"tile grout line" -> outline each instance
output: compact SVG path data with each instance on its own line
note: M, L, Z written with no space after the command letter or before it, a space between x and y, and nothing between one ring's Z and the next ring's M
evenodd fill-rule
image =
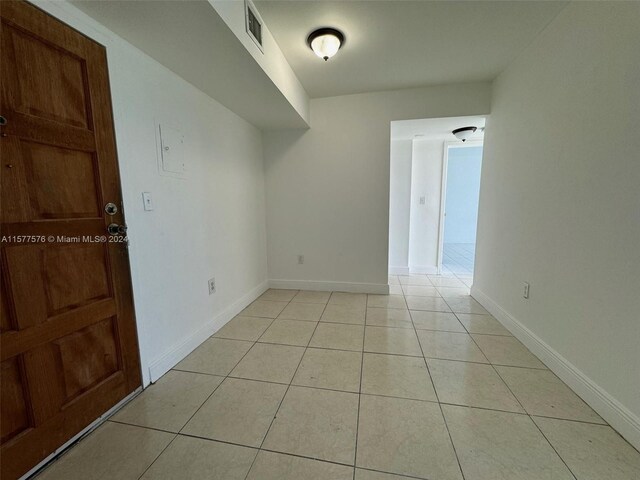
M476 406L444 402L438 402L446 405L450 405L494 411L516 414L523 414L519 412L514 412L507 410ZM283 383L240 377L234 377L229 374L223 377L225 378L242 379L242 380L253 381L282 385L287 385ZM338 392L357 393L362 393L345 390L331 389L323 387L314 386L296 385L303 388L314 388L318 389ZM604 425L600 423L583 421L582 420L566 419L558 417L552 417L540 415L538 417L547 418L556 418L560 420L565 420L596 425ZM404 356L411 358L419 358L421 357L399 354L395 354L380 352L365 352L363 347L362 353L369 353L379 355ZM294 296L291 300L287 302L287 306L292 303L296 304L315 305L325 305L325 310L329 303L322 304L318 302L311 303L305 302L293 302ZM261 343L277 345L290 345L288 344L264 342L259 342L259 340L269 327L268 326L256 341L248 340L254 344L256 343ZM494 365L490 363L474 362L463 361L465 360L447 359L443 358L444 361L453 361L467 363L473 363L483 365ZM358 352L354 350L335 349L323 347L313 347L309 346L306 348L333 350L349 352ZM410 400L427 401L427 400L408 398L410 397L399 397L388 395L377 395L377 396L393 398L402 398ZM250 316L250 318L262 318L271 320L270 326L278 319L281 313L276 318L260 317L256 317ZM398 327L375 325L367 325L365 319L365 326L369 326L381 328L398 328ZM245 339L218 337L211 336L210 338L223 338L236 341L248 341ZM203 373L205 372L192 372L194 373L206 375L216 376L220 377L222 375ZM130 424L125 422L115 422L119 423L137 426L144 428L153 428L134 424ZM368 304L366 308L370 308L374 309L378 308L382 310L390 310L386 307L369 307ZM530 367L524 367L510 366L514 368L522 368L534 370L541 370ZM317 326L320 322L320 321L309 320L308 323L316 323ZM390 309L393 310L410 311L409 309ZM426 357L423 352L423 358L430 358L439 359L436 357ZM479 335L498 336L502 335L484 334ZM294 346L303 347L299 344L290 346ZM361 376L362 374L362 366L363 362L361 362ZM186 370L172 369L178 371L184 371ZM418 328L413 325L413 329L415 330ZM288 319L291 320L298 321L298 319ZM181 431L177 433L184 435ZM464 333L462 332L452 332L455 333ZM211 393L213 394L218 387ZM407 328L405 330L409 330L412 328ZM344 324L347 325L355 325L353 324ZM176 432L168 432L172 434ZM374 394L366 394L369 395L376 395ZM241 358L238 363L242 360Z
M354 463L352 465L285 452L281 452L263 448L264 442L272 426L286 396L300 367L305 355L310 348L313 349L347 351L353 352L353 350L334 349L321 347L311 347L310 343L321 321L320 320L313 322L316 324L312 333L308 340L301 357L282 398L259 447L255 447L204 437L182 433L184 428L201 409L204 404L213 396L222 383L228 378L243 378L229 375L253 348L258 343L270 345L288 345L279 343L260 342L260 339L279 317L282 313L291 303L298 304L313 304L320 305L317 303L297 302L293 302L293 298L301 291L296 291L296 293L283 309L275 318L271 318L269 325L259 336L257 340L253 340L251 346L232 368L219 384L214 389L211 393L177 433L151 427L147 427L109 419L107 421L114 423L140 427L172 434L173 438L162 450L145 470L139 478L145 475L147 472L180 435L187 437L198 438L210 441L225 443L253 449L257 451L244 479L248 477L260 451L265 451L302 458L307 458L323 462L353 467L353 478L355 479L356 469L358 434L360 408L362 393L363 362L365 353L382 354L386 353L373 352L365 352L366 327L370 326L382 328L395 328L399 330L411 330L402 328L379 325L367 325L368 308L376 308L388 310L405 310L403 309L391 309L385 306L379 307L368 307L368 294L366 297L367 301L365 305L365 320L361 354L360 382L358 392L347 391L313 386L300 385L298 387L350 393L358 393L358 408L356 428L356 439ZM582 423L594 425L603 425L599 423L540 415L530 415L496 368L500 364L473 362L468 362L461 360L442 359L446 361L457 361L465 363L475 363L485 365L490 365L515 399L522 409L524 413L512 412L505 410L454 404L440 401L435 385L431 376L429 366L421 344L418 337L417 338L425 365L436 397L436 402L439 406L459 466L462 474L464 476L458 455L449 430L447 422L442 409L442 405L456 405L467 408L502 412L513 414L526 415L532 421L553 450L563 463L575 479L576 477L562 457L551 443L547 437L534 420L534 417L549 418L565 421ZM417 337L418 330L414 323L411 311L407 307L414 333ZM247 378L242 380L254 381L282 385L286 385L282 383ZM523 368L531 370L549 370L547 369L506 365L505 366L517 368ZM467 332L478 349L484 354L471 334L463 324L463 327ZM331 292L329 299L325 304L320 316L321 318L329 304L330 299L334 292ZM387 353L386 355L406 356L412 358L420 358L416 356ZM376 472L389 473L382 470L377 470L363 467L363 469ZM199 372L192 372L194 373L222 377L222 375L211 374ZM395 398L404 398L406 397L396 397L389 395L377 395L377 396ZM414 399L406 398L407 400L416 400L425 402L435 403L427 400ZM477 334L491 336L502 337L505 335L485 334ZM403 292L403 299L406 305L406 296ZM207 338L227 338L223 337L214 337L213 335ZM228 338L228 340L240 341L238 339ZM322 322L325 323L338 323L343 324L340 322ZM181 371L185 371L173 368L172 370ZM251 317L254 318L267 318L265 317ZM444 299L445 303L449 305L446 299ZM452 313L458 318L456 312ZM375 394L368 394L366 395L376 396ZM296 321L299 319L287 319ZM300 348L301 345L294 345ZM609 426L605 421L605 426Z
M207 397L204 401L189 418L175 435L171 441L149 465L144 471L137 479L140 480L146 473L155 463L160 457L169 447L181 433L182 431L191 420L201 409L204 405L214 394L222 384L228 377L228 373L224 378L213 390ZM256 343L254 341L252 345L231 369L229 373L242 360L253 347ZM214 337L215 333L206 338L208 340Z
M369 294L365 298L365 317L363 331L362 346L361 357L360 374L358 392L358 403L356 421L356 427L355 446L354 453L353 480L356 478L357 462L357 454L358 444L359 428L362 391L362 381L364 365L365 344L368 310L368 306Z
M228 377L228 375L221 375L185 370L181 370L172 368L162 376L171 371L177 371L202 375L214 376L219 377L223 377L223 380L217 385L185 423L178 432L175 432L147 426L115 420L114 417L134 400L140 396L146 390L157 383L157 381L150 384L145 388L129 402L124 405L105 420L105 424L108 422L117 424L130 426L166 433L173 435L171 440L144 470L140 476L138 476L138 480L140 480L175 440L178 436L182 435L181 432L184 428L198 412L202 407L211 397ZM252 345L231 369L232 370L246 355L251 349L256 342L253 340ZM219 337L214 337L215 333L205 339L202 343L203 343L210 339ZM46 470L50 465L47 465L38 472ZM199 344L197 348L203 344ZM241 340L244 341L249 342L251 341ZM240 341L239 339L234 341ZM182 436L188 436L187 434ZM234 316L230 321L233 320Z
M263 437L259 447L257 449L256 454L253 459L244 477L245 480L247 479L255 463L260 452L262 446L277 414L289 388L290 383L280 401L269 426ZM258 341L271 326L275 321L282 313L292 302L293 298L301 291L296 289L296 292L287 303L285 306L278 314L267 328L258 338L254 343L254 347L258 342ZM298 364L297 370L306 350L305 349ZM229 373L230 373L234 370L232 369ZM295 371L294 374L295 377Z
M141 476L144 476L149 469L165 451L169 448L179 435L187 437L200 438L204 440L231 444L232 445L237 445L246 448L251 448L257 450L257 452L253 462L247 473L248 476L259 452L259 451L263 450L296 457L304 458L308 458L323 462L349 466L349 465L322 459L316 459L312 457L306 457L302 455L297 455L292 453L282 452L262 448L262 445L275 418L273 418L268 430L264 437L260 447L257 448L239 444L204 437L200 437L187 434L181 432L187 424L210 398L213 396L222 383L228 378L242 378L240 377L232 377L230 374L256 344L260 343L265 344L272 344L268 342L260 342L260 339L265 333L281 315L282 311L274 318L263 317L247 316L251 318L265 318L271 320L271 321L265 330L259 335L258 339L250 341L252 344L247 351L230 370L228 374L224 376L199 372L193 372L195 373L216 376L223 377L223 379L213 390L210 395L206 398L202 404L188 420L178 433L150 427L147 427L109 419L106 420L113 423L115 423L134 426L168 433L174 435L171 440L144 471ZM522 408L525 413L533 422L555 452L575 478L575 476L564 460L555 449L551 443L540 429L533 419L534 417L551 418L556 418L563 421L576 422L597 425L603 425L598 423L555 417L549 417L542 415L530 415L522 405L519 399L515 395L511 389L506 383L495 367L497 366L490 362L487 363L487 364L492 366L493 369ZM313 336L321 322L322 321L318 320L307 344L301 358L282 399L276 412L276 416L289 389L293 384L293 379L295 377L305 355L309 348L313 348L331 350L336 350L343 351L340 349L333 349L321 347L310 347L309 345ZM359 421L360 400L362 395L362 387L363 365L365 336L363 333L363 345L361 353L360 387L358 393L359 397L358 406L358 423L356 427L356 453L357 451L357 428ZM439 405L457 405L440 402L433 380L430 373L428 363L421 344L418 340L422 353L422 357L426 365L435 394ZM370 326L384 328L397 328L383 325L368 325L366 320L367 316L367 308L377 309L375 308L390 310L389 306L375 307L369 307L367 303L365 306L365 333L366 331L366 327ZM459 405L466 408L473 408L496 411L501 411L506 413L519 414L519 413L480 407L475 407L467 405ZM317 304L319 303L297 302L293 302L293 300L300 291L296 291L296 293L292 299L288 301L283 310L292 303L297 304ZM417 328L414 323L411 314L411 310L408 309L414 332L417 337ZM531 367L522 367L510 365L505 365L514 368L524 368L534 370L542 370L542 369ZM279 384L280 383L254 379L243 379L249 381L257 381L267 383ZM479 346L471 334L464 325L463 326L478 348L481 348ZM327 390L332 390L334 389L327 389L322 387L298 386L301 388L313 388ZM459 361L467 363L480 363L478 362L466 362L462 360L442 359L448 361ZM402 285L400 285L402 291L403 291L402 295L406 304L406 293L405 293ZM363 469L379 472L385 472L381 470L370 469L362 466ZM329 304L329 299L324 305L323 314ZM464 281L458 277L458 273L452 272L454 276L464 283ZM355 461L354 459L353 471L355 479L356 468ZM455 453L455 446L452 441L450 432L448 433ZM498 336L502 336L504 335L486 334L476 334L479 335ZM456 288L454 287L435 287L439 292L441 288ZM207 338L227 338L225 337L214 337L215 334ZM440 297L444 300L447 305L450 305L444 297ZM342 324L342 322L323 322L326 323L335 323ZM441 407L441 411L446 425L446 417L445 419ZM377 354L386 354L381 352L371 352ZM287 345L285 344L272 343L275 345ZM230 340L238 341L238 339L228 338ZM172 370L179 371L185 371L173 368ZM453 312L455 316L459 319L457 313ZM402 398L404 397L399 397L387 396L393 398ZM344 390L335 390L333 391L342 392ZM426 400L413 399L413 400L426 401ZM335 293L331 292L330 297ZM398 354L389 354L388 355L400 355ZM290 320L299 320L297 319L287 319ZM346 324L350 326L355 324ZM416 479L420 477L412 477ZM259 296L258 298L255 300L259 300Z
M291 387L293 381L308 349L311 341L319 325L320 321L318 320L301 356L297 366L282 397L267 429L257 450L257 453L252 462L244 478L246 480L248 478L260 452L273 425L281 407ZM332 292L320 315L320 319L325 311L334 292ZM291 304L293 299L300 291L299 289L292 299L288 302L287 306Z
M427 360L424 354L424 351L422 345L418 336L417 330L413 321L413 317L411 314L411 310L409 310L415 336L421 351L423 360L431 383L444 424L447 431L450 442L463 480L465 479L465 475L461 465L460 459L457 452L445 415L440 401L439 396L434 383Z
M213 390L189 418L175 435L171 441L153 461L137 479L140 480L144 475L151 468L164 452L175 440L186 426L202 408L229 376L229 374L245 357L257 342L253 341L251 346L234 365L224 377L223 379ZM208 340L214 338L215 333L206 338ZM269 325L269 326L275 321L275 317ZM260 298L259 296L254 302ZM233 317L228 323L233 320ZM196 371L191 373L197 373Z
M263 451L280 455L293 457L347 467L355 469L354 465L301 454L285 452L266 448L260 448L232 442L224 440L220 440L189 434L175 434L176 437L181 436L215 443L219 443L259 451L257 452ZM399 474L384 470L380 470L364 467L356 467L365 470L393 475L397 475ZM413 478L419 480L428 480L426 477L418 477L410 475L403 475L409 478ZM166 433L175 433L148 427L139 427L141 428L145 428ZM314 389L316 387L301 387ZM122 422L114 422L118 424Z
M490 362L491 367L498 377L514 398L525 413L529 419L540 433L547 443L556 454L565 466L571 475L576 479L575 475L569 466L549 440L537 424L533 419L518 397L514 393L511 388L500 374L498 370L494 364ZM489 359L476 341L473 335L469 334L470 338L476 346L483 354L488 361Z
M191 434L170 432L165 430L148 427L139 427L160 432L173 434L174 438L172 441L179 436L215 443L221 443L223 444L257 451L257 453L263 451L280 455L293 457L341 466L355 469L354 465L319 458L305 455L264 448L260 448L223 440L213 439ZM392 475L398 475L392 472L364 467L356 467L365 470ZM424 477L418 477L410 475L404 475L405 477L420 480L429 480ZM113 421L113 423L132 426L133 425L122 422ZM165 451L163 450L158 456L159 456ZM302 387L305 388L315 388L313 387Z
M209 374L215 376L222 376L223 380L218 384L212 392L198 408L189 418L185 423L178 433L179 435L186 426L201 409L204 405L214 394L227 378L235 378L230 376L231 373L236 367L246 356L253 348L258 341L251 341L252 345L251 346L234 365L227 374L223 375ZM208 338L219 338L212 335ZM247 341L245 340L234 340L237 341ZM275 319L275 317L270 324L271 325ZM194 373L200 373L198 372L191 372Z
M360 392L361 395L374 397L391 398L437 404L481 410L505 413L516 415L527 416L534 418L550 419L596 426L611 427L608 424L544 415L529 414L525 411L521 412L489 407L442 401L426 400L425 399L373 393ZM158 431L185 436L190 436L215 441L236 444L233 442L181 432L176 432L160 428L117 420L111 418L106 421L114 423ZM339 393L345 393L358 394L358 392L353 390L341 390L323 387L294 384L290 385L299 388L329 391ZM250 379L239 377L228 377L231 379L253 382L265 383L273 385L285 386L286 384L262 380ZM249 448L258 448L245 444L237 444ZM363 352L372 355L379 355L374 352ZM421 357L405 357L418 359ZM488 364L478 364L488 366Z
M194 413L185 423L178 432L174 432L157 428L114 420L115 415L126 407L130 402L124 405L110 416L109 418L105 420L105 423L109 422L118 424L131 426L167 433L174 435L171 440L160 452L146 468L138 478L140 480L146 473L169 447L181 433L180 433L185 426L217 390L227 377L227 376L218 375L199 372L195 372L175 369L176 368L172 368L168 371L179 371L204 375L215 376L224 378L212 391ZM142 394L148 388L157 382L154 382L145 387L136 398ZM206 341L212 338L216 338L214 334L207 337ZM253 346L251 346L238 362L250 351ZM236 363L232 369L235 368Z
M492 365L493 369L512 395L516 400L526 414L529 419L547 442L552 449L560 459L563 463L571 475L577 480L577 478L565 460L559 453L554 446L547 437L537 424L524 406L508 384L500 374L498 370Z
M175 440L178 436L178 434L174 433L174 435L170 442L163 448L150 464L149 464L138 478L138 480L142 478L146 473L155 463L160 457L170 446Z
M597 426L609 426L608 424L558 417L554 417L546 415L538 415L528 414L525 409L521 412L489 407L442 401L426 400L425 399L382 394L361 392L361 395L374 397L391 398L429 403L446 405L481 410L505 413L524 416L529 416L532 418L541 418L571 422ZM208 437L202 437L197 435L180 432L175 432L170 430L127 422L120 420L114 420L110 418L107 421L115 423L180 435L189 436L222 442L235 444L235 443ZM323 387L305 385L291 384L293 386L300 388L329 391L339 393L345 393L358 394L358 392L353 390L341 390ZM264 383L283 386L287 384L262 380L250 379L239 377L228 377L231 379L242 380L252 382ZM245 444L237 444L249 448L258 448ZM363 352L372 355L379 355L374 352ZM421 358L419 357L405 357L408 358ZM478 364L488 366L488 364Z
M489 361L485 362L471 361L440 357L424 356L426 358L437 360L485 365L491 365ZM399 353L392 353L366 350L363 352L381 355L385 355L418 358L424 358L420 355L411 355ZM551 371L547 368L527 367L496 363L495 366L541 371ZM357 352L360 350L349 350L342 348L333 348L327 347L309 346L310 349L338 351L349 352ZM173 368L171 370L212 376L225 377L225 375L214 374L205 372ZM438 332L468 335L463 332L453 332L441 330L426 330L418 329L418 331ZM255 342L265 345L278 345L305 348L304 345L295 345L271 343ZM406 328L397 328L395 329L407 331L412 329ZM277 383L286 385L286 383L272 381L271 383ZM243 377L237 377L229 375L232 378L245 378ZM224 340L242 341L240 340L228 339ZM247 378L249 380L253 380L260 381L255 379ZM393 327L380 327L383 328L395 328Z
M186 426L193 418L202 408L224 382L228 378L230 378L229 375L233 370L245 357L253 348L257 342L258 341L253 341L251 346L234 365L224 377L224 379L215 387L211 393L189 418L175 435L171 442L162 451L146 469L140 477L138 477L138 480L147 472L164 452L173 442L179 436ZM215 333L206 338L208 340L214 338L220 338L218 337L214 337ZM273 318L267 329L273 324L277 317ZM259 300L263 293L251 303L253 303L258 300ZM283 311L290 302L289 300L283 309ZM234 316L227 324L235 318ZM237 316L241 314L235 315ZM254 459L255 462L255 456Z
M166 433L174 435L174 437L170 443L156 458L157 459L170 445L179 436L197 439L215 443L216 442L248 449L260 451L264 451L281 455L285 455L338 465L349 467L354 467L354 465L309 456L276 450L255 447L244 444L232 442L225 440L211 438L192 434L180 433L152 427L144 426L113 420L108 420L109 422ZM525 416L530 416L525 413L512 412L472 406L447 403L446 402L442 405L452 405L466 408L493 411ZM438 402L402 397L396 397L373 394L363 394L363 395L405 399L431 403L436 403ZM359 467L355 467L370 471L398 475L396 473L364 467ZM541 417L544 418L554 418L560 420L592 424L589 422L583 422L552 417ZM417 477L409 475L403 475L409 478L415 478L421 480L425 479L422 477ZM316 389L319 387L298 386L302 388ZM604 426L601 424L593 424L593 425ZM272 383L270 382L261 381L265 383ZM338 392L344 392L336 390ZM345 392L349 393L355 392Z

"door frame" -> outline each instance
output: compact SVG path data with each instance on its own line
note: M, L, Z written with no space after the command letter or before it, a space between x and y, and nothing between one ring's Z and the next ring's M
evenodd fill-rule
M460 141L445 141L443 148L442 174L441 181L440 210L439 216L438 239L437 269L438 275L442 274L443 252L445 217L446 193L449 151L450 148L467 148L471 147L484 146L484 140L469 140L464 142Z

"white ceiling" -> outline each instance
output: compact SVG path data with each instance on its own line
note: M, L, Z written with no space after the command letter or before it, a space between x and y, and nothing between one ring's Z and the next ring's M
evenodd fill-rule
M457 128L469 126L474 126L480 128L485 126L486 118L481 116L466 116L462 117L454 117L422 119L395 121L391 122L391 140L409 140L417 138L427 140L444 140L457 141L451 132ZM471 140L482 140L485 134L479 130L471 137Z
M507 66L560 11L568 3L564 1L328 1L321 0L297 1L256 0L257 8L299 79L311 97L319 97L452 83L492 80ZM324 62L313 54L306 44L306 36L317 27L333 26L344 32L346 39L343 49L328 62Z

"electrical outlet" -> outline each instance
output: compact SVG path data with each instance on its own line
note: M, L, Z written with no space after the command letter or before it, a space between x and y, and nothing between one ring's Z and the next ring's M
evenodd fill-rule
M523 285L523 298L528 299L529 297L530 288L530 284L526 282L524 282Z
M212 278L208 280L208 287L209 295L211 295L215 293L216 291L216 284L215 277L212 277Z
M304 264L304 255L298 255L298 264Z

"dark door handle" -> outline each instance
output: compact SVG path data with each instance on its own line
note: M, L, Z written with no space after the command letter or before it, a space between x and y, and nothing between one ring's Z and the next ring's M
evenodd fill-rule
M120 225L113 223L109 225L108 224L107 230L110 235L122 235L126 234L127 230L127 226L125 225Z

